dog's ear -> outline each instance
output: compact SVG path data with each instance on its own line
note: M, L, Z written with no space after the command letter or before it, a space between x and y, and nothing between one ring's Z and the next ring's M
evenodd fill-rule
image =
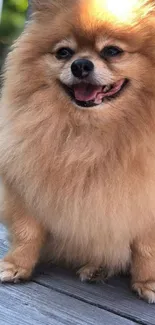
M49 8L50 5L51 7L51 1L49 0L30 0L29 2L33 12L47 9Z
M45 10L49 10L49 9L61 7L62 3L62 0L29 0L29 3L32 10L32 12L40 11Z

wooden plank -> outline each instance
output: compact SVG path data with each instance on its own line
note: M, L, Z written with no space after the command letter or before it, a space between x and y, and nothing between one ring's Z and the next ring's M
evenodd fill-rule
M1 259L6 252L7 252L8 248L7 233L4 227L0 224L0 257Z
M12 285L0 285L0 324L11 325L11 324L18 325L26 324L27 325L34 324L39 325L43 324L54 325L64 324L69 325L74 324L81 325L88 324L92 325L96 324L115 325L133 325L136 323L96 307L65 294L56 291L33 282L26 283L28 284ZM2 256L7 247L6 235L3 228L0 226L0 255Z
M130 292L127 281L123 279L120 280L119 278L113 279L106 284L93 284L95 285L81 283L74 273L69 271L58 268L53 266L51 269L44 267L40 272L34 279L35 282L44 286L56 292L67 296L80 301L97 307L101 310L105 310L113 313L122 317L127 318L142 324L149 325L155 325L155 306L148 305L144 302L139 300ZM5 230L1 229L0 234L0 255L1 255L7 243L5 239L4 231Z
M138 299L130 290L129 285L129 280L122 278L113 279L107 283L97 284L83 284L76 278L72 272L67 271L59 269L60 268L53 267L51 271L44 271L44 276L38 277L35 281L48 287L58 291L64 293L93 305L95 305L102 309L107 310L116 314L146 325L155 325L155 305L150 305L143 301Z
M12 285L0 285L0 324L11 325L43 325L74 325L72 324L81 325L95 325L93 324L102 325L134 325L135 323L101 309L60 293L56 292L53 290L32 282L26 284Z

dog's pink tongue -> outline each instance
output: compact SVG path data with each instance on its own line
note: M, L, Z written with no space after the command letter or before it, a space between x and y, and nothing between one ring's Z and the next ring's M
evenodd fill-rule
M74 95L76 99L76 100L81 101L88 102L86 101L91 101L91 100L95 101L95 98L96 100L98 94L102 92L102 86L98 86L84 83L82 84L78 84L74 86Z

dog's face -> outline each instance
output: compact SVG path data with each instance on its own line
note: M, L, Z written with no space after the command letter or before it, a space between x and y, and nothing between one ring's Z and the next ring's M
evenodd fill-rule
M48 81L61 96L61 102L66 101L75 109L102 109L114 106L118 106L136 96L140 97L143 91L151 91L154 77L153 69L155 52L150 29L147 25L146 16L142 17L141 11L134 17L135 21L121 21L120 17L112 16L109 8L107 12L106 4L108 1L102 1L103 6L100 8L100 15L94 12L94 5L100 0L92 0L87 3L79 0L75 1L68 0L62 1L47 0L46 4L42 1L34 0L35 8L34 22L31 23L30 29L33 35L33 45L31 50L36 58L39 58ZM149 6L148 13L152 8L152 3L147 3L146 7ZM142 0L137 0L141 7Z
M87 40L83 40L82 45L74 35L68 36L56 44L56 45L53 49L55 56L58 74L58 79L63 90L67 96L69 96L73 104L80 108L94 108L100 105L106 104L110 100L116 100L119 96L123 96L123 94L129 85L130 80L130 76L127 72L127 65L129 62L129 58L127 58L125 45L121 43L98 34L95 36L93 41L87 44Z

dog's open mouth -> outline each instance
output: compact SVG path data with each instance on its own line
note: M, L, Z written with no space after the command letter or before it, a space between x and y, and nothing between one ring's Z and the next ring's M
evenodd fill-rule
M117 97L122 91L128 83L128 79L124 79L126 78L120 80L113 84L101 86L99 85L95 85L88 83L81 82L81 83L73 85L74 86L70 87L63 85L63 87L67 93L75 102L78 106L85 107L91 107L99 105L104 101L106 100L110 100Z

